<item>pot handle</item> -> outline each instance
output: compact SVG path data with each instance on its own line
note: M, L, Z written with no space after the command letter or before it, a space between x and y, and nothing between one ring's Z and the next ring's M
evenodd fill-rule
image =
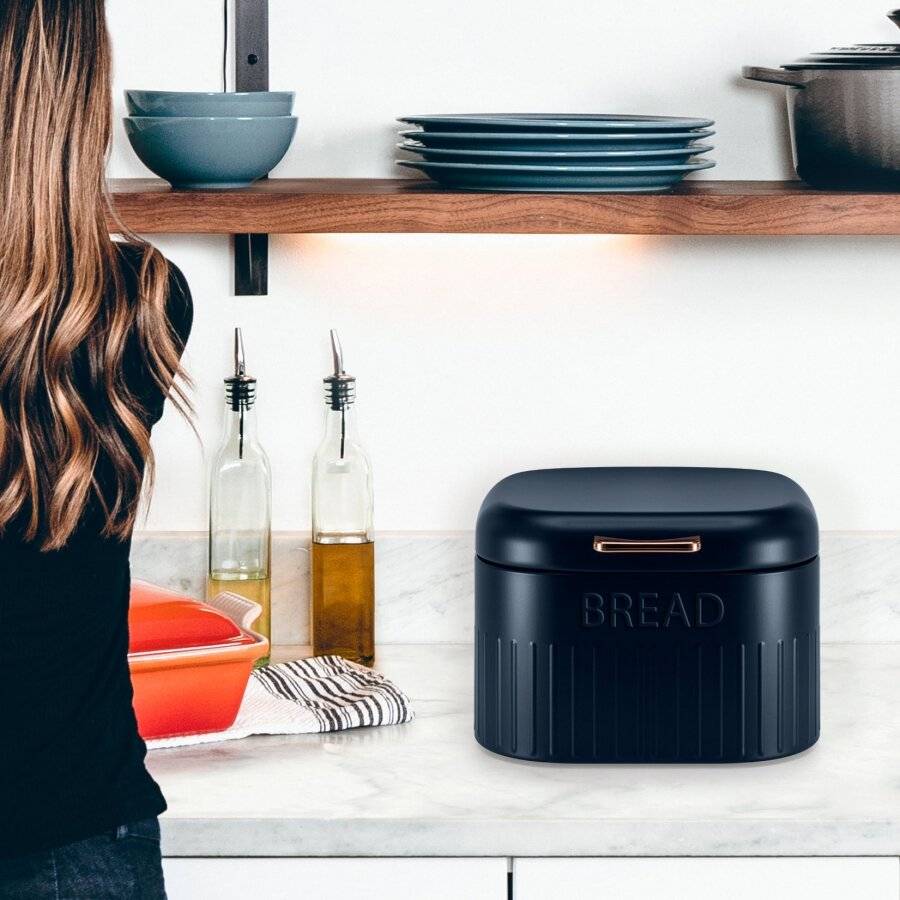
M789 71L782 69L776 69L752 66L743 66L742 71L742 76L747 79L799 88L803 88L805 84L805 79L802 72Z

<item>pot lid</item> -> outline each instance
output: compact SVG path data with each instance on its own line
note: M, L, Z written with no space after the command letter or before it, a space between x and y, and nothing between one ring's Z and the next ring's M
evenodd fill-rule
M859 44L846 47L832 47L828 51L811 54L811 57L835 57L880 56L888 56L900 52L900 44Z
M131 591L128 620L129 630L129 654L162 653L203 648L222 647L253 643L255 638L241 629L229 616L207 604L140 581L133 581Z
M815 52L783 66L784 69L792 70L809 69L881 69L900 68L900 44L882 43L873 43L831 47L828 51ZM888 13L888 17L900 28L900 9Z
M801 59L781 67L786 70L794 71L838 69L843 70L868 70L872 71L889 70L900 68L900 54L896 60L889 59L870 61L859 60L811 59L806 61Z
M653 467L649 468L577 468L527 471L503 479L487 494L479 513L476 530L476 554L483 560L501 566L535 570L595 572L652 571L740 571L774 569L805 563L818 555L818 526L812 502L800 486L789 478L772 472L742 469Z

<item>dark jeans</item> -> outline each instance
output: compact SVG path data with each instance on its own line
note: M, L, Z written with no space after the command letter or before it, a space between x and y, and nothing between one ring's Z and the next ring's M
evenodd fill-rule
M0 859L0 897L4 900L166 900L160 854L160 831L156 818L121 826L103 834L54 849L11 859Z

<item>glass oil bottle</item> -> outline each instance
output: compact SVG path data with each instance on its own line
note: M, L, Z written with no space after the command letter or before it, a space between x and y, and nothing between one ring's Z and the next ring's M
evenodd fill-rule
M262 611L251 627L271 640L271 476L268 458L258 440L255 406L257 380L247 374L241 330L236 327L234 338L234 376L225 379L226 410L223 439L212 465L210 478L209 561L207 595L210 600L223 590L237 593L260 604ZM267 658L259 661L258 665L268 662Z
M324 379L326 408L324 436L315 455L312 474L311 625L314 655L338 655L367 666L374 663L374 543L372 531L373 493L371 464L357 437L351 412L355 397L355 378L345 373L340 343L336 332L331 330L334 373Z

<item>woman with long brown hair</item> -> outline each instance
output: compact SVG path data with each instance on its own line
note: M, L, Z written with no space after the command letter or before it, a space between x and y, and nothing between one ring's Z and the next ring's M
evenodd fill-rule
M145 470L152 474L151 427L161 417L166 396L188 412L179 359L191 327L192 305L184 277L153 248L128 234L127 243L111 241L104 170L111 136L110 51L102 0L1 0L0 11L0 513L0 896L29 898L164 898L157 818L166 803L144 765L145 748L137 733L127 661L128 556Z

